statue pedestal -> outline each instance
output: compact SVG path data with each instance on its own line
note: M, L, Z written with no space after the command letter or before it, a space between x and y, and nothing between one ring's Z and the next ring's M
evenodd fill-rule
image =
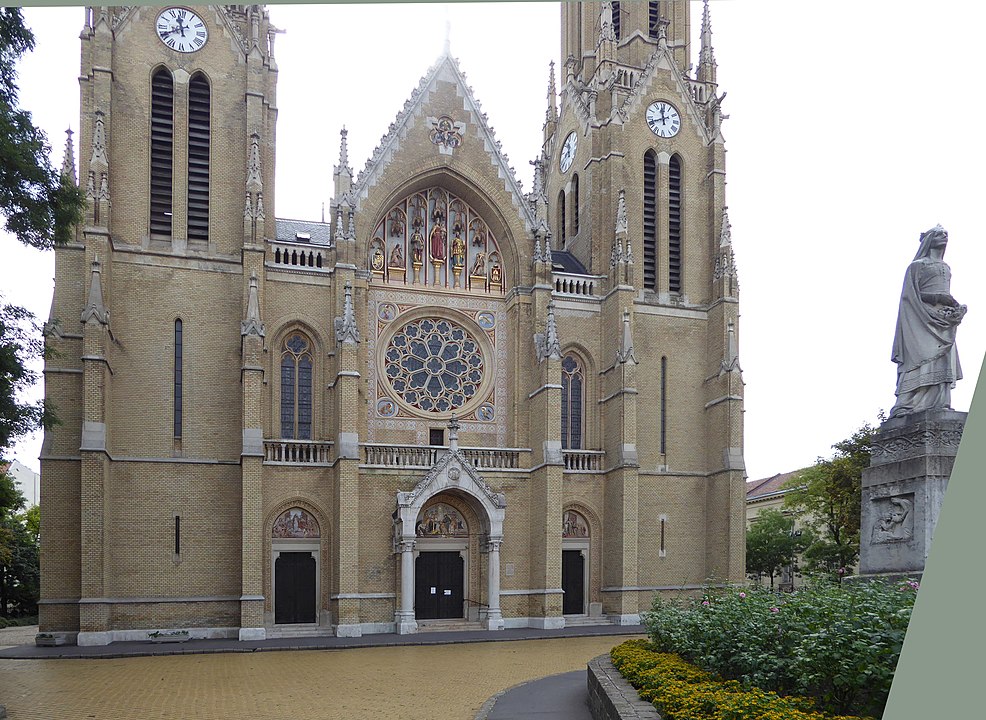
M967 414L947 409L935 409L885 421L873 439L870 467L862 472L862 495L859 573L861 577L880 575L920 575L923 571L942 503L961 438Z

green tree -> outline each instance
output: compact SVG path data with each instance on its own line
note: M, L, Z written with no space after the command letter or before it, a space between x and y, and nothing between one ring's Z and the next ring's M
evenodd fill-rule
M73 228L81 218L85 198L77 186L53 167L50 161L50 147L44 133L33 125L31 114L19 107L16 68L17 60L26 52L34 48L34 36L25 25L20 8L2 7L0 11L0 213L5 217L5 226L19 241L36 248L47 249L69 240Z
M0 617L36 615L39 592L39 557L37 540L28 525L28 513L18 513L25 506L25 500L11 477L5 473L0 473Z
M747 532L746 549L746 573L758 580L764 576L770 577L770 588L774 589L774 579L781 574L784 568L795 564L798 554L803 552L810 539L810 534L795 530L795 519L774 508L761 511Z
M805 552L806 569L811 572L837 572L855 564L858 559L862 494L862 471L869 466L872 439L876 430L867 423L854 432L850 437L832 445L836 452L829 459L819 458L814 465L790 480L784 487L792 489L785 497L785 507L797 513L802 525L814 529L816 536Z

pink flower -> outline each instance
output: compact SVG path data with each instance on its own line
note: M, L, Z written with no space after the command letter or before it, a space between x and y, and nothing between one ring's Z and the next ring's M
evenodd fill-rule
M704 600L702 603L702 605L708 607L710 604L708 600Z
M775 607L770 608L770 610L771 613L777 613L779 612L779 608Z
M844 567L840 567L837 572L838 572L839 575L841 575L845 574L846 570Z
M740 591L739 596L741 599L745 599L746 598L746 594L745 592L741 592Z

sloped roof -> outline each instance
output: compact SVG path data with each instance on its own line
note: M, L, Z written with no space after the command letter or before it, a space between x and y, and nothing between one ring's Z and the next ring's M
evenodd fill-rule
M331 237L331 224L319 222L283 219L276 219L276 240L283 242L310 242L314 244L330 245ZM298 238L299 233L310 236Z
M569 252L565 251L551 250L552 269L557 271L574 274L588 274L586 269L576 257Z
M746 498L748 502L759 500L772 495L781 495L791 491L782 487L793 477L800 474L804 469L797 470L779 474L766 478L747 482Z

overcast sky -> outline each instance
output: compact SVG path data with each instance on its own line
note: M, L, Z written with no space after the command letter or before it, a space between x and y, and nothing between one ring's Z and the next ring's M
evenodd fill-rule
M725 91L728 203L741 290L740 357L746 383L745 452L751 480L804 467L894 402L895 367L890 357L902 277L917 249L919 233L941 223L951 236L946 258L953 271L952 295L971 308L957 335L965 377L953 393L953 407L967 411L986 349L986 283L977 278L986 261L983 227L984 165L981 33L986 26L986 3L881 1L831 3L712 0L711 10L720 92ZM349 128L350 163L359 171L421 77L441 53L449 21L452 54L457 57L526 190L531 189L531 161L540 153L549 61L560 55L558 3L271 6L272 21L287 32L278 38L277 216L317 220L330 199L332 166L338 159L339 128ZM20 66L21 101L51 138L55 163L61 164L65 128L78 129L79 34L83 25L82 8L34 8L25 13L39 46ZM4 276L0 293L46 319L51 299L53 258L1 237ZM13 457L37 470L40 437L17 446ZM696 34L701 18L701 3L694 2L691 15Z

